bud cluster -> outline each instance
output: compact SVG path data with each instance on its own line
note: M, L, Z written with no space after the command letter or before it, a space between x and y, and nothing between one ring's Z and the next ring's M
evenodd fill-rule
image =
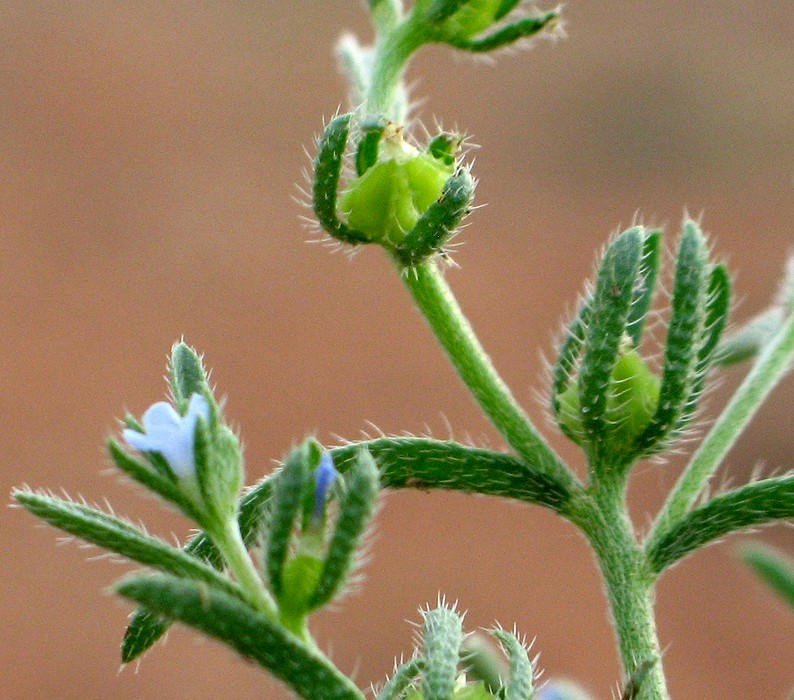
M629 465L640 457L651 455L669 446L690 420L702 391L713 354L725 325L730 302L730 282L724 266L711 264L705 239L696 222L686 221L679 245L661 378L654 374L639 352L659 273L661 233L638 226L625 231L610 244L603 258L593 292L584 299L578 314L568 329L553 374L552 406L562 431L585 449L593 464Z

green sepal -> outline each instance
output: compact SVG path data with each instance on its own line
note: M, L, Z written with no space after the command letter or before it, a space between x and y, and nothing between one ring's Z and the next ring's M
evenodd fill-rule
M208 382L207 373L199 356L196 351L185 343L180 341L173 346L168 368L169 382L177 410L182 416L186 412L190 398L196 392L207 399L214 413L217 413L217 406Z
M794 518L794 475L758 481L714 497L705 504L691 511L678 521L656 535L648 544L646 550L650 568L654 574L659 574L686 556L729 533L778 521Z
M534 683L535 669L533 661L529 657L527 649L516 636L502 629L495 629L490 632L498 639L509 660L510 666L509 679L502 692L502 700L531 700L534 693Z
M283 620L295 622L295 628L299 628L310 609L312 597L317 588L322 573L323 563L319 558L309 555L297 554L284 565L281 576L281 593L278 598L279 611Z
M723 332L726 326L730 309L731 295L731 283L727 268L723 265L717 265L711 271L706 302L704 327L697 358L696 375L683 413L678 425L679 430L688 423L697 406L698 401L703 391L709 370L713 363L713 357Z
M359 141L356 153L356 171L358 176L362 175L378 161L379 147L384 132L385 124L379 120L373 124L361 126L362 135Z
M640 272L632 301L627 323L626 332L631 339L635 348L640 348L646 319L652 305L661 262L661 246L662 236L661 231L655 230L646 233L643 242L643 251L640 263Z
M356 555L361 546L362 540L375 512L380 485L377 465L367 450L360 450L346 480L346 490L339 504L339 512L322 566L322 571L309 602L309 609L317 609L329 603L342 589L356 565Z
M322 452L321 446L316 441L309 439L291 452L275 479L275 487L269 503L263 536L264 542L264 568L272 591L279 601L285 590L283 584L283 570L289 554L295 526L304 509L304 498L311 473L319 462Z
M234 517L236 512L238 499L244 482L244 474L240 444L238 439L228 426L219 422L213 428L204 421L203 417L199 417L196 423L194 442L194 455L196 467L196 481L208 516L219 525Z
M94 545L111 551L133 561L179 577L201 581L236 596L240 596L240 589L214 568L182 549L173 547L161 539L149 535L131 524L112 515L86 505L52 497L44 494L22 490L13 490L12 497L29 511L51 525Z
M755 544L747 548L743 554L743 558L768 585L779 594L790 606L794 607L794 561L771 548Z
M454 700L495 700L494 694L490 693L483 682L480 681L468 684L463 687L456 690L453 696Z
M127 664L137 659L165 635L172 623L172 621L142 607L135 610L131 617L122 639L120 654L122 663Z
M482 53L492 51L512 44L522 39L531 37L546 29L554 28L560 16L558 12L552 11L537 17L524 18L501 28L481 38L475 39L460 39L450 38L443 40L457 48L476 53Z
M425 668L425 662L423 658L419 657L415 657L404 663L397 668L392 676L378 693L375 700L400 700L405 692Z
M318 151L314 163L314 178L312 191L313 209L322 228L331 236L346 243L356 245L371 242L365 235L353 230L337 217L337 201L339 185L347 144L351 114L344 114L336 117L329 122L318 142Z
M442 133L432 138L427 147L427 153L448 166L454 166L460 154L461 148L464 138L461 134L446 133Z
M474 190L474 182L467 168L463 168L446 181L440 198L424 212L400 244L395 247L395 255L401 264L406 267L414 266L440 251L455 231L464 217L468 213Z
M708 252L705 238L695 222L687 220L681 237L677 258L672 300L672 311L668 327L665 349L665 357L658 406L650 423L638 442L638 448L647 455L667 446L677 435L691 411L687 409L696 388L698 373L698 362L706 320L706 305L710 274L708 267Z
M585 333L584 350L578 377L578 394L585 440L592 444L604 439L611 428L604 415L606 410L611 382L611 375L618 361L639 273L643 247L643 228L634 227L620 234L610 245L601 264Z
M560 412L559 396L565 392L574 376L574 371L583 347L592 304L592 295L587 295L582 302L579 311L570 324L567 330L559 351L557 360L552 371L552 390L551 403L555 414ZM576 436L566 433L570 438L576 440ZM562 426L564 433L566 427Z
M462 619L460 615L449 607L442 606L424 613L423 636L425 667L422 679L423 700L449 700L452 696L458 674L458 665L460 657L460 648L463 641Z
M240 600L205 584L161 574L129 577L116 585L116 593L134 601L159 614L192 627L232 647L245 658L255 662L286 683L299 695L310 700L364 700L364 696L355 685L315 649L306 644L275 622Z
M166 501L175 506L187 516L203 527L206 522L206 514L192 498L188 496L175 479L165 476L154 468L142 462L126 452L114 438L109 438L107 445L110 456L117 467L133 479L158 495Z

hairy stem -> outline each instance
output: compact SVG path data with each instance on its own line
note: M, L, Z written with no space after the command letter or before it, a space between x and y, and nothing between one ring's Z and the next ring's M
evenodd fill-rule
M419 26L410 17L404 21L378 37L371 79L364 106L365 115L382 115L400 122L404 116L396 113L399 101L397 97L403 75L410 57L424 42L424 34Z
M637 700L667 700L668 694L663 670L654 612L654 577L650 571L644 554L636 539L625 501L625 477L618 473L614 479L602 478L579 500L575 519L587 537L596 555L605 584L625 677L627 681L642 667L651 667L641 684Z
M403 279L417 305L463 381L490 420L516 452L541 471L552 475L572 491L579 490L578 480L541 436L499 375L460 308L445 280L433 261L425 261L403 274Z
M663 507L647 542L647 547L651 547L661 533L667 531L668 527L682 518L696 500L724 458L768 395L790 367L794 353L794 313L787 320L775 337L761 353L750 371L692 458Z
M258 610L273 619L277 619L278 613L276 606L271 596L265 588L261 579L247 550L239 529L236 518L228 520L225 525L216 532L210 532L211 538L220 552L229 569Z

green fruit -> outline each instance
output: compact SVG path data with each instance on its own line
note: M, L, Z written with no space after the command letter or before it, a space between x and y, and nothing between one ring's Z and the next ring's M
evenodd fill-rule
M650 369L636 350L629 350L622 354L612 370L604 418L609 427L604 442L611 448L616 450L630 447L648 426L656 410L659 394L660 380ZM582 447L588 443L582 419L578 386L576 382L572 382L559 397L556 412L558 421L563 432Z
M471 0L444 22L444 28L450 38L458 40L468 40L494 24L496 14L501 4L501 0Z
M279 606L284 617L289 618L302 618L308 610L310 600L317 586L322 571L323 561L315 557L304 555L298 555L285 565L282 578L282 593L279 599Z
M412 229L421 215L436 201L441 197L444 185L454 172L454 164L448 164L426 153L421 153L403 141L400 130L392 126L390 133L385 133L380 149L379 160L360 176L352 180L340 200L339 207L349 227L388 247L394 247L402 242L406 233Z

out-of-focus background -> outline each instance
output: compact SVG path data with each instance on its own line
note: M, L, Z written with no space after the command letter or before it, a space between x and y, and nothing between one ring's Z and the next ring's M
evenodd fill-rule
M352 260L306 244L294 197L315 134L346 98L331 54L341 30L371 38L362 4L354 0L109 3L12 0L0 4L0 317L2 321L0 492L23 483L111 501L118 513L144 520L159 535L187 537L186 522L109 474L101 446L127 408L138 414L166 393L162 377L170 344L181 336L202 350L247 446L249 482L260 479L295 441L308 434L355 437L372 422L384 431L450 433L501 448L502 443L471 403L380 251L366 250ZM640 216L676 232L685 210L699 216L736 276L737 320L762 309L773 291L792 237L794 214L794 3L711 0L682 3L577 0L565 8L568 39L479 63L437 48L423 50L410 71L421 119L465 129L476 143L477 202L489 204L475 213L448 278L503 374L540 423L545 412L534 392L545 389L542 355L551 356L554 339L608 233ZM534 637L548 676L570 675L605 700L618 682L618 665L599 581L585 545L572 527L539 509L460 495L406 492L386 496L363 591L316 620L316 634L338 664L365 685L383 679L396 655L409 654L418 609L444 592L467 610L469 628L500 622ZM20 510L6 510L1 516L0 685L4 698L158 699L285 698L287 692L228 651L178 628L137 667L119 671L118 646L129 609L106 591L130 567L88 561L96 552L55 546L57 535ZM684 699L784 699L794 684L794 616L737 561L739 537L683 562L663 579L658 594L659 625L673 697ZM793 383L784 383L731 454L721 479L740 484L759 463L767 470L792 468ZM631 497L638 520L646 522L682 466L680 461L639 468ZM726 372L702 419L712 417L744 370ZM758 535L794 553L792 530L780 527ZM580 455L549 427L554 445L579 465Z

